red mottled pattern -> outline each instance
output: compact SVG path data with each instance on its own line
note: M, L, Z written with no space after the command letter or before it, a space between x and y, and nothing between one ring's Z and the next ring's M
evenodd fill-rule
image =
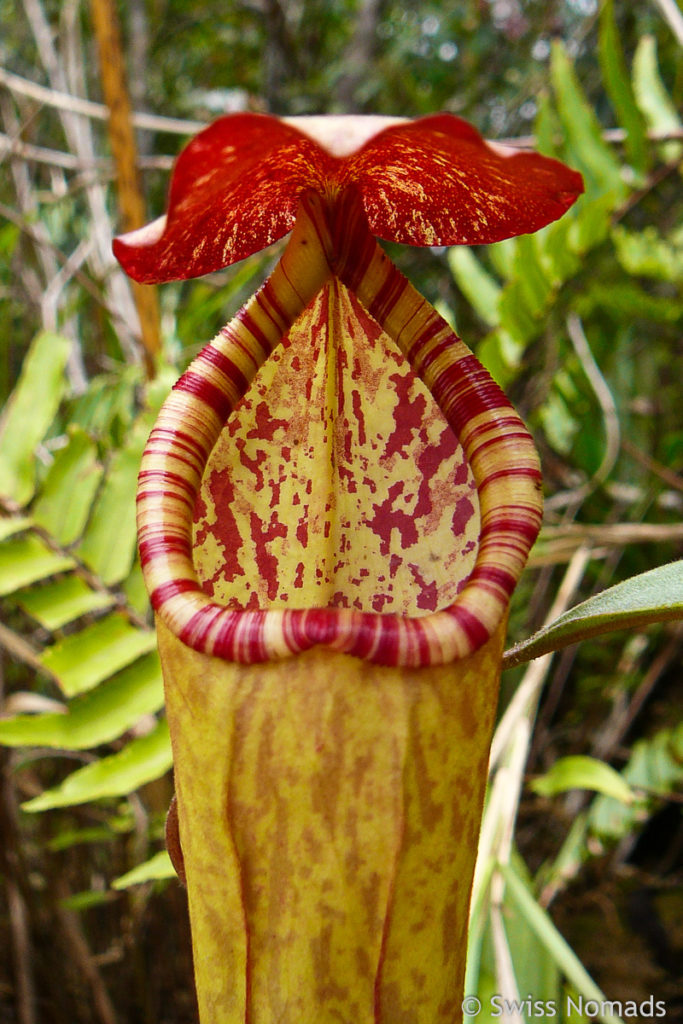
M195 513L194 560L205 594L231 608L327 606L414 616L450 605L474 568L480 526L475 483L460 445L436 404L391 340L342 284L332 281L297 320L230 417L207 464Z
M116 239L113 251L128 274L140 282L155 283L207 274L247 256L285 235L292 227L299 198L309 188L331 200L351 184L357 188L373 234L388 240L416 245L482 244L534 231L560 217L583 190L582 177L559 162L535 153L520 152L489 145L472 126L450 114L435 115L385 128L349 157L334 157L304 133L272 116L243 113L223 117L198 134L180 155L172 179L167 220L163 230L151 227Z
M517 234L530 233L563 215L582 190L581 176L557 161L532 153L507 151L489 146L472 126L452 115L441 113L384 130L349 158L340 176L341 184L355 184L361 193L366 214L373 234L388 240L415 245L443 245L491 243Z
M500 623L541 521L540 473L533 442L503 394L449 327L397 271L369 234L356 189L347 189L331 208L313 193L303 197L292 241L268 283L211 345L220 354L198 358L165 404L143 460L138 510L139 535L143 569L153 605L177 636L192 648L230 660L256 662L286 656L319 644L382 664L420 665L444 663L467 655L482 645ZM481 524L477 541L461 533L471 493L453 491L447 513L463 558L474 558L473 569L463 588L456 573L454 601L439 611L447 583L430 570L430 558L407 558L405 545L428 532L427 504L440 500L432 473L428 499L414 480L409 514L402 516L400 480L366 473L363 528L374 538L375 554L385 561L383 574L375 569L375 580L403 571L410 578L411 614L374 611L387 593L376 590L356 609L347 584L340 587L330 570L356 563L355 586L362 584L363 556L348 555L339 529L356 544L356 530L331 514L316 524L317 542L330 544L323 560L309 567L301 552L311 545L311 522L295 511L308 501L307 487L330 482L329 444L322 446L324 472L311 472L289 504L295 513L290 521L261 515L256 502L238 512L238 489L230 493L231 482L220 500L230 506L221 530L242 542L230 546L206 529L215 514L206 488L199 502L201 561L222 560L233 583L250 583L236 599L242 609L213 600L204 593L188 553L193 524L189 496L198 494L208 455L225 426L224 408L233 408L267 355L328 282L327 291L341 286L352 289L358 301L342 290L355 319L373 336L372 319L400 350L427 387L464 452L476 486ZM366 409L374 400L372 363L362 373L366 397L360 387L337 390L319 402L305 352L290 341L291 370L286 387L298 378L307 421L324 429L332 408L338 421L356 424L351 448L343 429L337 436L339 494L351 502L360 477L346 473L340 454L374 443ZM231 458L248 474L250 486L265 488L269 504L284 506L291 445L285 436L292 419L255 392L251 421L241 438L235 435ZM426 393L411 382L410 411L390 412L383 451L389 462L402 456L402 440ZM383 391L392 394L391 378L400 368L394 348L386 347ZM281 446L278 464L267 464L259 438L265 433ZM308 610L293 608L282 592L306 592ZM321 603L307 595L327 575ZM253 560L248 571L241 553L243 544L252 544ZM210 588L219 582L213 567L203 575ZM462 471L462 463L455 458L449 488ZM432 460L427 446L414 451L415 459ZM356 355L346 355L352 381Z

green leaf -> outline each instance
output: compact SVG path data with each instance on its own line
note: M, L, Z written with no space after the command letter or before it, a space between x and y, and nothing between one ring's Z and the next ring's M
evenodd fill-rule
M503 290L499 306L501 326L522 349L539 333L540 323L535 314L529 307L525 284L517 278L510 281Z
M672 298L652 294L634 282L613 282L607 283L595 282L581 295L577 297L574 308L579 316L588 316L596 310L601 314L610 313L618 323L629 320L633 322L651 321L668 324L683 320L683 300L676 301Z
M35 521L46 529L63 545L69 545L78 539L84 529L102 474L102 468L97 459L96 446L86 433L79 428L72 426L67 446L58 452L42 486L40 495L32 510Z
M581 201L581 205L575 216L568 219L567 243L571 251L580 257L603 242L609 235L612 213L616 204L613 194L607 194L591 199L585 196Z
M586 845L588 811L584 810L575 817L558 853L552 861L543 865L540 870L536 880L542 892L555 893L564 889L567 885L577 874L588 855Z
M68 339L46 330L36 337L27 353L18 382L0 419L0 495L24 506L33 495L35 487L35 451L44 438L55 416L66 387L64 372L71 343Z
M569 247L569 237L572 226L572 216L566 216L543 229L535 235L539 250L539 255L544 264L547 273L552 279L556 290L565 281L576 274L581 266L581 258ZM583 207L579 214L583 216Z
M117 819L113 819L104 824L82 828L64 828L56 835L48 841L46 845L50 852L59 852L80 845L98 844L110 842L115 834L119 834L123 831L130 831L130 821L127 822L127 827L123 828L113 823Z
M573 448L576 435L580 428L579 422L572 416L571 407L565 399L555 384L543 405L539 410L538 417L548 441L554 450L567 457Z
M108 585L118 583L128 575L132 566L136 549L135 497L138 474L143 451L153 424L152 415L148 412L137 420L124 447L116 452L108 468L104 485L95 504L91 518L77 553L90 568Z
M89 749L116 739L137 723L143 716L156 713L163 705L163 684L158 654L154 650L91 691L75 698L69 702L67 713L22 714L0 720L0 743L9 746L38 746L72 750Z
M116 442L122 435L124 431L129 430L135 416L136 392L141 383L141 368L135 365L117 367L114 372L92 378L89 382L87 391L77 397L70 406L70 421L85 431L91 436Z
M534 134L536 141L536 149L543 154L551 157L558 158L557 140L561 133L561 127L548 90L544 88L537 97L537 112L534 122Z
M0 595L7 595L36 581L66 570L75 568L76 564L73 559L61 553L52 551L39 537L32 533L28 533L20 537L0 543Z
M574 789L586 789L611 797L625 804L631 804L635 799L635 794L619 773L607 763L591 757L580 755L561 757L554 763L549 771L531 782L531 789L536 793L543 796L553 796Z
M539 248L537 239L535 235L528 234L519 237L515 263L515 275L520 287L520 292L524 299L527 308L531 316L537 319L546 311L552 297L552 284L548 277L539 257Z
M614 15L613 0L605 0L600 11L599 56L605 86L620 123L626 131L626 153L634 169L642 174L648 167L648 149L644 119L636 103L633 89L627 70L620 38Z
M605 193L612 193L615 200L626 195L627 190L621 176L621 165L602 136L602 129L580 86L578 79L562 43L558 40L553 44L551 60L551 78L556 98L558 112L567 141L568 159L585 175L587 198L594 198Z
M32 524L32 518L25 516L8 516L4 517L0 517L0 542L12 536L29 528Z
M489 858L481 873L481 878L477 888L473 892L473 900L470 911L470 917L468 933L468 942L464 991L468 993L474 993L478 991L482 961L482 952L488 906L487 901L491 879L495 866L494 858ZM470 1024L476 1019L473 1015L465 1014L464 1021Z
M521 998L532 993L534 1000L539 1000L546 1004L557 1000L560 988L560 973L556 963L552 957L547 956L544 944L534 928L530 926L528 919L512 901L507 900L504 913L505 932L510 948L515 978ZM526 866L519 855L513 851L515 869L523 884L528 888L531 883Z
M669 95L660 77L657 59L656 41L653 36L645 35L638 42L633 63L633 80L635 99L651 131L666 134L680 129L682 123L675 105ZM680 143L673 141L662 145L662 152L666 161L674 161L679 157L682 148Z
M155 648L156 640L153 630L142 630L132 625L125 616L117 612L109 615L79 632L65 637L43 652L40 659L45 668L57 678L62 689L67 696L74 696L91 689L103 680Z
M491 245L487 247L487 252L494 270L499 274L501 278L510 278L514 273L518 240L517 237L512 237Z
M607 998L591 978L576 955L556 927L548 914L537 902L529 889L511 866L501 864L499 868L506 881L506 893L538 937L545 951L554 961L567 979L586 1000L595 1000L600 1004L607 1003ZM621 1018L609 1012L596 1014L606 1024L623 1024Z
M621 629L639 628L652 623L683 619L683 559L654 569L624 581L564 613L553 623L512 648L504 655L503 668L509 668L584 639Z
M618 841L635 826L641 814L643 805L651 804L658 798L665 798L683 785L683 722L673 730L662 730L651 739L638 741L634 746L632 754L621 774L626 783L635 789L643 791L643 800L634 806L625 806L608 796L598 797L591 805L589 815L589 827L594 834Z
M487 272L469 247L465 246L456 246L449 249L447 257L449 267L458 286L471 305L487 325L493 327L499 323L498 306L501 290L494 278Z
M92 890L88 890L81 892L72 894L60 900L59 905L67 909L80 912L96 907L108 902L111 902L112 894L106 891Z
M147 591L141 566L139 560L136 560L129 575L121 584L121 589L125 595L128 606L144 618L149 611L150 607L149 597Z
M121 797L129 794L149 782L160 777L171 767L172 759L169 733L166 721L162 719L150 733L132 741L121 751L90 764L72 773L58 786L23 804L22 809L31 813L58 807L71 806L99 799Z
M615 245L617 258L627 273L675 283L683 281L683 234L680 230L669 239L663 238L653 226L649 226L640 232L630 232L619 225L613 229L612 235Z
M143 863L138 865L130 871L114 880L112 884L113 889L122 890L134 885L153 881L177 878L176 874L167 851L163 850L157 853L151 858Z
M30 615L48 630L53 631L85 614L102 610L115 604L113 596L106 592L93 590L78 575L70 574L44 585L19 592L14 595L18 604Z

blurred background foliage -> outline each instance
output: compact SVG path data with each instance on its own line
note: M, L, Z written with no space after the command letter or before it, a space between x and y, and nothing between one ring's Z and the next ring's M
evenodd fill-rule
M135 299L110 254L111 236L122 228L90 5L78 0L0 0L0 400L0 638L2 718L0 722L0 1022L185 1024L195 1019L184 894L170 876L161 832L173 785L154 637L135 553L133 498L140 454L159 405L188 361L257 287L282 249L277 245L221 273L159 289L161 352L151 361L142 344ZM137 128L138 164L149 219L163 213L172 158L201 124L226 111L247 109L286 114L357 111L415 116L444 108L471 121L488 137L555 154L583 172L588 190L569 216L536 235L477 250L391 250L392 258L452 323L505 387L531 426L542 454L546 484L545 526L511 610L510 643L521 641L557 614L606 588L682 556L683 422L680 409L682 292L683 18L674 0L602 3L591 0L467 0L410 4L379 0L222 0L133 0L118 6L128 84ZM562 994L623 1000L665 999L668 1020L683 1020L680 968L683 955L681 629L674 621L609 634L505 672L473 912L468 991L558 1001L559 1017L588 1019L588 1013L565 1014Z

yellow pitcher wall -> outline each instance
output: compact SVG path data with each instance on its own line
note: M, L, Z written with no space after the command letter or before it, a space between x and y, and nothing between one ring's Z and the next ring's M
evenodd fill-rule
M470 887L475 861L489 747L496 707L504 622L489 642L471 657L446 666L410 670L381 667L321 648L281 661L249 666L224 662L191 650L157 622L174 754L180 833L187 875L196 975L201 1024L380 1024L452 1024L460 1018Z

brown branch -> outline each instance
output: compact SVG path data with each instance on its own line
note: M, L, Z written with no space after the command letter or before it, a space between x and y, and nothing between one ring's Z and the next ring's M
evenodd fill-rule
M11 92L34 100L42 105L70 112L96 120L106 121L110 115L105 105L33 82L5 69L0 66L0 85L4 86ZM206 126L203 122L192 120L173 118L142 112L134 112L131 117L136 128L153 132L159 132L171 134L190 135L195 134Z
M683 127L679 128L663 130L651 130L646 133L647 141L656 142L677 141L683 139ZM500 144L523 149L535 149L538 141L534 135L527 135L497 139L495 141ZM626 141L627 133L624 129L619 128L603 129L601 136L604 142L616 145L622 144Z
M654 475L658 476L661 480L669 486L675 489L683 492L683 478L668 467L662 464L640 449L627 438L621 438L621 446L624 451L641 465Z
M13 138L0 131L0 158L8 156L81 173L92 173L97 176L96 180L101 181L114 177L116 172L112 160L106 157L96 158L91 161L84 161L74 154L39 146L25 142L19 138ZM160 156L139 156L136 165L142 170L171 170L174 160L172 156L158 155Z
M54 682L58 682L56 678L40 661L39 652L25 639L5 625L0 622L0 647L6 650L15 661L21 661L36 671L51 678Z
M59 262L63 264L67 262L68 258L49 238L45 238L41 233L22 216L3 203L0 203L0 215L10 222L16 225L35 245L43 247L53 252ZM72 273L73 279L77 281L106 312L109 317L122 328L125 327L125 321L120 312L110 305L96 283L82 270L77 269Z
M108 125L110 142L117 171L116 184L124 231L131 231L143 225L147 219L137 171L137 149L131 117L131 109L126 85L121 41L117 15L112 0L92 0L91 9L100 58L101 81L109 115ZM156 288L132 282L132 289L140 320L142 340L147 357L148 371L153 372L154 358L161 349L160 320Z

